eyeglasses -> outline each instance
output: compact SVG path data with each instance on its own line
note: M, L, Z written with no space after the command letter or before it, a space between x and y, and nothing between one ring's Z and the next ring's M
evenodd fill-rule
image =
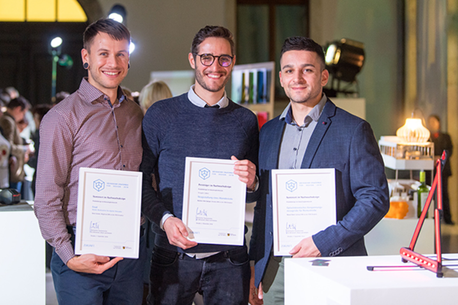
M216 57L217 59L218 57L218 63L223 67L227 67L231 65L233 58L233 56L225 55L215 56L211 54L197 54L195 55L200 56L200 60L203 66L211 66L214 62Z

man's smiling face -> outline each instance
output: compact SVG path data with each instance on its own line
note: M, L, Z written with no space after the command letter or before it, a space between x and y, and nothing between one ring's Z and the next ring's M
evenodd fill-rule
M226 85L229 79L235 60L235 58L228 67L221 66L216 58L211 66L203 66L199 55L194 58L191 53L189 57L191 66L195 69L196 84L195 91L199 95L202 91L217 92L223 92ZM199 45L199 54L210 54L215 56L226 55L232 56L231 47L229 41L224 38L214 37L208 37Z
M89 83L107 95L111 91L117 89L119 85L128 73L129 55L129 43L126 39L120 40L116 40L106 33L101 32L96 35L90 45L89 50L83 49L82 52L82 61L88 63L88 79Z

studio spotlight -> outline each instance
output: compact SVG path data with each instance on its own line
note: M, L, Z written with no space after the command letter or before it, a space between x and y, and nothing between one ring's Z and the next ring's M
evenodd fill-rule
M63 39L57 35L56 37L52 38L48 46L48 51L52 58L52 67L51 90L51 98L54 98L56 94L56 87L57 65L65 67L69 70L73 65L73 60L69 55L65 54L61 55L62 49Z
M48 47L48 51L51 55L55 56L59 56L61 52L61 45L62 47L63 40L61 37L57 36L53 38L52 38L50 42Z
M124 22L126 18L127 12L124 6L119 4L115 4L110 11L107 18L112 19L120 23L126 23Z
M129 47L129 54L132 54L134 51L136 46L135 46L134 42L131 41Z
M360 42L343 38L343 39L329 43L326 47L325 57L326 67L331 76L331 90L338 94L339 92L346 93L357 93L357 91L349 91L345 89L344 90L340 88L340 82L342 81L350 83L350 85L356 83L356 76L361 70L364 64L365 59L364 44ZM335 82L337 82L337 88L335 83Z
M51 40L50 44L52 48L56 48L60 46L61 46L61 45L63 41L61 37L56 37Z

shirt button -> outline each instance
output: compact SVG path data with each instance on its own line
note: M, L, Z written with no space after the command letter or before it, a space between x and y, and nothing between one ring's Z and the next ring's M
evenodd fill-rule
M123 145L120 145L121 148L123 148Z
M124 168L127 166L123 165L123 169Z
M293 148L294 151L297 151L297 148Z

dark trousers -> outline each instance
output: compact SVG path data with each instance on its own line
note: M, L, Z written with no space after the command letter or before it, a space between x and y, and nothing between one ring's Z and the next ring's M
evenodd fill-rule
M124 259L100 275L75 272L66 266L54 251L51 262L51 267L55 289L59 305L106 305L127 304L138 305L142 304L143 290L143 281L142 277L145 266L146 256L145 238L143 235L140 240L139 259Z
M152 305L163 304L171 305L175 304L184 305L192 304L195 294L198 292L203 295L204 305L217 304L228 304L235 305L248 303L250 273L249 260L246 246L229 251L224 251L204 259L196 259L184 254L166 250L162 248L154 247L152 254L150 281L150 293L148 297L148 304Z
M452 217L450 208L450 204L448 188L448 181L449 176L443 176L442 182L443 196L443 210L444 222L449 224L452 223Z

